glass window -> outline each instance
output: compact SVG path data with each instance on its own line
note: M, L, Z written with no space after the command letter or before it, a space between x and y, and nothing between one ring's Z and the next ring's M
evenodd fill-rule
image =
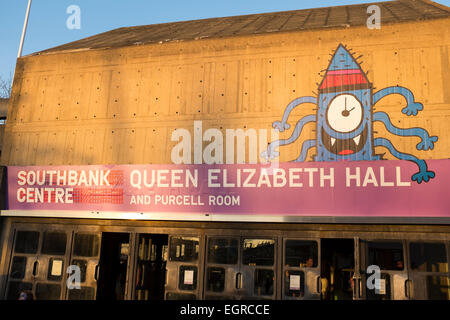
M208 242L208 263L227 264L236 264L238 260L238 240L230 238L229 239L225 238L210 238Z
M448 267L446 249L445 244L441 243L410 243L411 269L426 272L448 272Z
M178 261L189 262L198 260L199 246L199 237L171 237L170 244L170 252L169 257L171 261Z
M273 295L274 285L274 274L273 270L263 269L255 269L254 278L254 294L259 296L264 295Z
M274 263L274 253L275 241L271 239L245 239L243 245L243 264L257 266L272 266Z
M403 246L401 242L368 242L368 265L375 265L379 266L383 270L404 270L403 250Z
M23 279L25 276L26 267L27 259L26 257L15 256L13 259L12 264L10 275L12 279Z
M95 234L76 234L75 237L74 247L73 251L74 255L78 256L87 257L94 257L98 256L99 246L99 236Z
M79 267L80 269L80 282L82 283L86 281L86 275L87 265L87 261L85 260L75 259L73 260L72 261L72 265L75 265Z
M427 287L428 299L433 300L450 300L450 282L448 277L440 276L428 276L427 279Z
M7 296L8 301L9 300L18 300L21 292L26 291L31 293L32 289L32 283L24 282L10 281L9 284Z
M180 266L179 273L179 289L184 290L194 290L196 289L197 281L197 267L193 266Z
M220 292L224 291L225 285L225 268L210 267L208 268L207 269L207 291Z
M304 293L304 272L302 271L292 270L288 270L286 271L285 272L285 296L290 297L297 297L299 298L303 297Z
M168 292L166 295L166 300L196 300L196 295L192 294L178 293L172 292Z
M56 255L64 255L66 250L66 242L67 238L65 233L47 232L45 232L43 236L42 252L43 254Z
M316 241L292 240L287 240L285 244L286 245L285 252L285 262L286 266L297 267L317 267L318 253L318 245Z
M15 249L15 253L33 254L37 252L39 239L39 232L33 231L18 231L16 237Z
M368 289L366 286L366 295L368 300L390 300L391 298L391 289L390 278L389 274L380 273L382 274L380 275L381 279L379 289L373 288L375 289Z
M91 287L82 287L79 289L75 289L69 290L69 295L68 299L71 300L94 300L95 298L95 289Z
M36 286L36 292L35 290L37 300L60 300L61 286L58 284L38 283Z
M47 279L50 280L54 281L58 281L62 279L64 271L64 261L61 259L50 258L49 262L48 273Z

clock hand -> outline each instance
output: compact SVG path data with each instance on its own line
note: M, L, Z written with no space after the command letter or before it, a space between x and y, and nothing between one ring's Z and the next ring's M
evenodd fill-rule
M350 112L356 108L354 106L352 109L348 110L348 112Z

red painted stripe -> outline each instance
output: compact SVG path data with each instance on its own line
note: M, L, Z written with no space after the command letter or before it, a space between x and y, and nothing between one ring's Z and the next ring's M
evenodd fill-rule
M336 87L348 85L365 84L367 83L367 81L363 75L364 74L358 73L360 74L355 74L333 75L327 75L322 84L320 88L321 89L333 87Z

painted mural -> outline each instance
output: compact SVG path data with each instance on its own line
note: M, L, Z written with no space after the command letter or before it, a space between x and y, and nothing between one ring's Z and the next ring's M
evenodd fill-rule
M384 97L393 94L400 94L406 99L406 106L401 111L407 116L417 116L419 111L423 110L423 104L415 101L413 93L407 88L396 86L388 87L373 93L373 87L360 65L350 52L344 45L340 44L335 51L320 85L318 97L309 96L299 97L288 104L280 121L276 121L271 125L277 130L282 132L291 128L288 119L292 110L305 103L312 103L317 105L317 113L308 115L297 121L290 137L271 142L266 150L260 155L267 160L273 160L279 156L278 147L290 144L299 138L305 123L316 122L316 139L307 140L303 142L300 154L294 162L302 162L306 160L308 150L315 147L317 152L313 157L313 161L366 160L383 160L383 155L375 154L375 146L382 146L388 149L396 159L412 161L418 166L418 172L412 175L411 179L417 183L426 182L435 177L435 172L428 170L427 163L411 154L400 152L395 147L388 139L381 137L374 137L373 124L376 120L382 122L390 133L402 137L417 136L422 140L416 145L417 150L427 151L433 149L439 137L431 136L424 128L398 128L393 125L388 114L384 112L373 112L374 105Z

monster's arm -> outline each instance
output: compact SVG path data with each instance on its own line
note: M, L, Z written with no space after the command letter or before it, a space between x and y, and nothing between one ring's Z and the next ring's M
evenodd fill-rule
M428 171L427 165L425 161L419 159L412 155L398 152L393 146L390 141L384 138L376 138L374 141L374 146L382 146L388 149L395 158L402 160L406 160L411 161L417 164L419 168L419 172L412 175L412 180L418 182L416 183L420 183L423 181L427 182L431 179L434 178L435 174L433 171Z
M275 121L272 126L276 129L282 132L285 130L290 128L290 126L287 122L289 116L292 110L301 104L306 103L311 103L316 104L317 102L317 97L306 96L304 97L300 97L296 99L289 103L283 115L282 121Z
M273 159L279 156L279 152L275 150L279 146L289 144L296 140L300 135L303 128L305 124L316 121L316 115L308 115L298 121L294 130L291 136L287 139L282 139L271 142L266 151L261 152L261 157L262 157L268 160ZM305 151L304 149L305 145L302 149L302 153L301 157Z
M304 162L306 158L308 150L316 145L316 141L314 140L307 140L303 142L301 153L299 156L294 162Z
M421 142L417 144L416 148L419 150L428 150L434 148L434 144L438 139L437 135L430 137L428 133L425 129L419 128L412 128L404 129L395 127L391 122L388 115L383 112L377 112L373 114L373 121L379 121L383 122L389 132L399 136L416 136L421 138Z
M382 98L388 95L393 94L400 94L405 98L407 102L407 106L401 110L403 113L409 115L407 116L413 115L417 115L418 111L423 110L423 104L414 101L414 96L410 90L406 88L397 86L392 86L394 87L389 87L381 90L377 92L373 95L373 103L374 105Z

